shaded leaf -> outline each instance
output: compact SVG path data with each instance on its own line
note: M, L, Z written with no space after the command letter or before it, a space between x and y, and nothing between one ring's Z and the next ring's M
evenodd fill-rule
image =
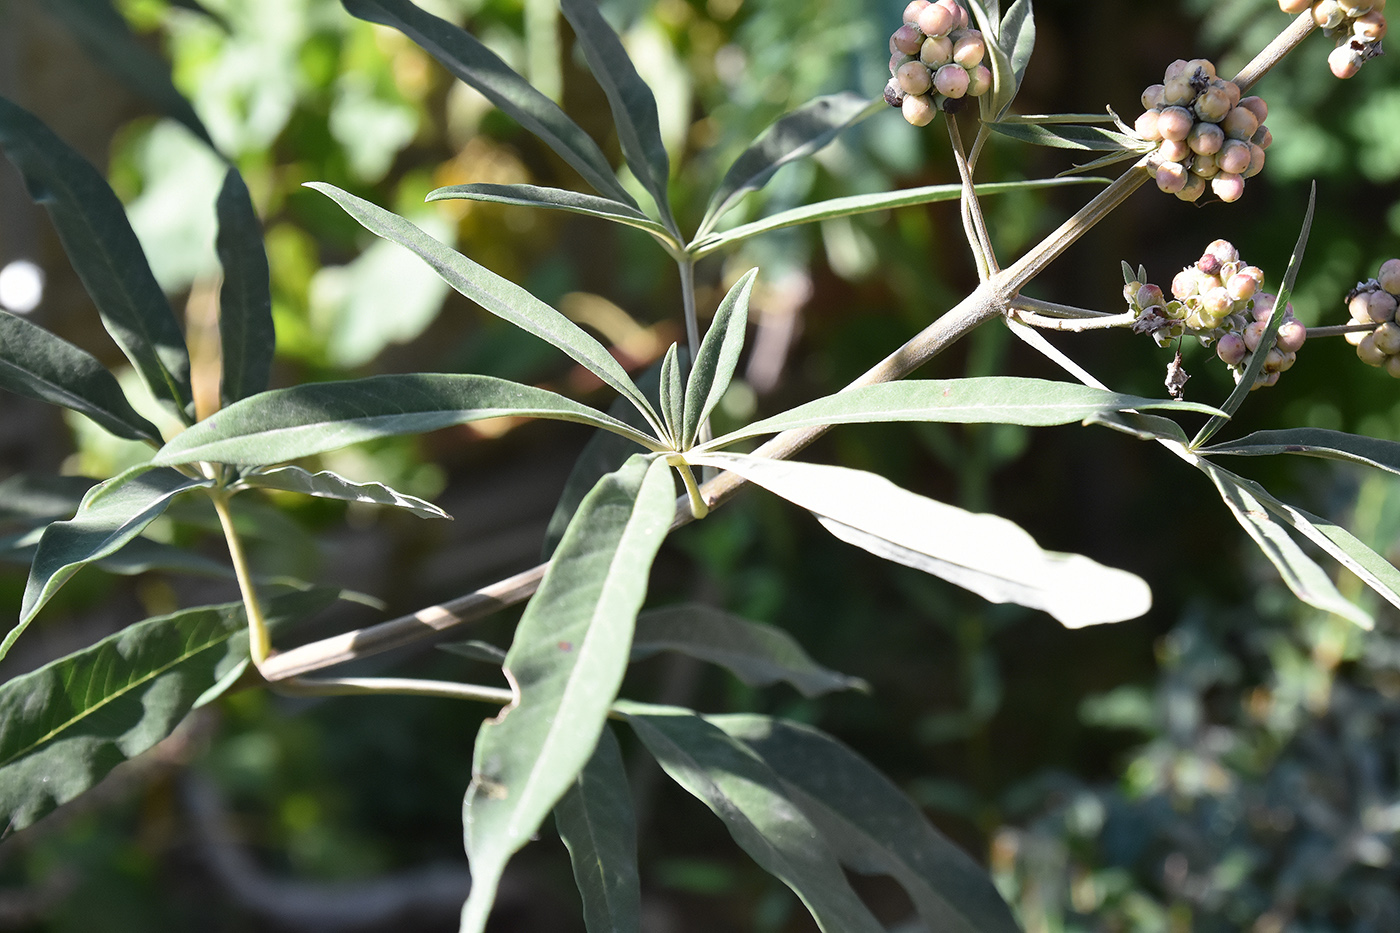
M660 433L660 424L655 412L623 368L600 343L559 312L517 285L495 274L431 237L405 219L332 186L320 183L307 183L310 187L330 197L370 231L410 249L431 266L453 288L488 311L559 348L634 403Z
M475 747L472 781L464 803L465 838L474 884L462 914L464 933L480 933L485 925L505 863L535 832L592 755L627 666L635 618L645 596L651 565L674 516L675 487L664 459L634 456L618 471L603 478L581 503L516 631L505 668L517 698L500 716L482 725Z
M16 520L28 523L41 522L73 515L83 497L96 481L88 477L22 473L13 475L0 483L0 520Z
M1235 441L1199 449L1198 453L1204 456L1223 455L1252 456L1266 456L1289 453L1357 463L1400 474L1400 443L1327 429L1315 428L1296 428L1292 429L1257 431Z
M312 496L395 507L405 510L422 518L440 518L451 519L450 515L434 504L414 496L403 494L380 483L355 483L331 471L311 472L296 466L288 466L269 470L252 472L241 478L238 485L242 487L275 489L300 493Z
M1182 428L1175 422L1165 417L1129 412L1108 412L1089 416L1085 421L1089 424L1098 424L1128 434L1141 440L1173 440L1185 446L1188 440Z
M685 390L683 424L678 441L682 449L689 448L730 385L744 343L748 317L749 302L758 269L753 269L744 275L730 290L719 306L701 344Z
M785 681L809 698L833 691L852 689L868 691L868 685L861 679L847 676L817 664L793 638L780 628L756 623L702 604L683 604L644 612L638 617L631 658L637 661L663 651L674 651L725 667L748 686L761 687Z
M396 28L435 58L455 76L470 85L563 158L600 194L635 208L637 204L618 181L611 165L595 142L551 100L536 89L473 36L458 27L423 10L407 0L341 0L348 12L359 18Z
M820 833L790 796L780 779L754 750L690 711L619 702L618 707L641 740L671 778L711 809L723 822L736 842L763 868L789 886L809 910L820 929L829 933L883 933L883 928L851 888L836 857Z
M1035 145L1055 148L1097 151L1123 151L1141 154L1152 150L1156 144L1098 127L1063 123L1040 124L1025 122L986 123L989 129L1006 136Z
M189 423L191 401L188 353L176 317L154 277L120 201L98 171L29 112L0 97L0 144L25 178L31 197L47 208L70 261L98 309L106 328L157 397Z
M561 210L609 220L642 230L667 242L675 242L674 235L663 226L627 204L607 198L561 189L521 184L507 185L478 183L443 187L428 193L427 201L465 199L519 206Z
M221 397L224 406L267 389L275 344L275 333L271 308L269 269L263 242L262 227L245 184L236 168L229 168L217 201L218 229L216 248L223 271L219 323L222 357Z
M706 716L708 721L754 750L782 780L793 800L815 824L843 863L858 873L890 875L904 887L926 928L944 933L1020 933L1020 928L985 871L931 825L921 811L881 772L838 741L807 725L755 715Z
M132 440L162 443L159 430L133 409L114 376L92 355L22 317L0 310L0 387L24 396L68 408L83 414L114 435Z
M506 658L506 651L496 646L485 642L474 640L445 643L435 646L443 651L473 660L483 662L497 666L503 666Z
M640 933L640 887L637 860L636 819L621 752L613 731L605 726L595 751L554 810L557 828L570 856L576 885L582 900L586 927L589 933Z
M783 116L765 130L732 164L711 199L695 236L700 239L713 230L715 223L749 193L761 189L782 166L813 154L832 142L839 133L886 106L882 97L873 101L859 94L844 92L820 97Z
M1151 595L1147 585L1134 574L1103 566L1082 555L1045 552L1020 526L994 515L973 513L911 493L874 474L838 467L733 454L711 454L689 458L697 463L731 471L815 513L823 525L836 536L884 558L931 573L974 592L993 602L1013 602L1048 612L1070 628L1136 618L1150 609Z
M539 417L583 423L611 430L653 447L656 442L596 410L546 390L481 375L420 373L368 377L344 382L311 383L262 393L234 404L176 436L152 458L155 465L170 465L205 461L254 466L289 461L378 437L420 433L494 417L509 416Z

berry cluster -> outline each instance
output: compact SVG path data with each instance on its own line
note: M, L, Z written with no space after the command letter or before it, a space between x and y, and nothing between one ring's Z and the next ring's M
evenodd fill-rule
M1381 40L1387 32L1387 25L1382 13L1386 0L1279 0L1280 7L1287 13L1297 14L1310 9L1313 19L1326 35L1336 37L1336 46L1328 58L1329 67L1336 77L1344 79L1354 76L1365 61L1382 54Z
M1136 280L1125 265L1125 299L1138 316L1133 331L1150 333L1161 347L1188 332L1204 345L1215 345L1217 356L1228 365L1239 382L1260 344L1275 308L1276 296L1261 291L1265 276L1259 267L1243 264L1235 247L1226 240L1216 240L1207 247L1200 259L1174 276L1171 288L1172 300L1167 300L1158 286L1144 283L1145 270L1140 269ZM1291 368L1306 337L1306 328L1293 317L1291 305L1284 310L1284 319L1253 388L1275 385L1281 372Z
M1400 298L1400 259L1391 259L1382 264L1377 277L1358 284L1346 297L1352 325L1376 325L1372 331L1360 331L1346 334L1345 339L1356 346L1358 357L1368 365L1385 368L1392 377L1400 378L1400 324L1396 323L1397 302Z
M1207 182L1220 201L1233 202L1243 194L1245 180L1261 171L1272 136L1264 125L1268 107L1260 97L1241 98L1239 86L1218 77L1211 62L1201 59L1175 61L1165 70L1164 83L1147 87L1141 99L1146 110L1135 122L1135 132L1144 140L1160 142L1148 165L1160 189L1187 201L1196 201L1204 194Z
M903 23L890 37L890 78L883 96L890 105L900 107L906 120L914 126L928 125L939 109L948 110L950 102L967 97L978 97L990 90L993 81L991 72L982 62L987 50L982 32L969 28L969 12L955 0L912 0L904 10Z

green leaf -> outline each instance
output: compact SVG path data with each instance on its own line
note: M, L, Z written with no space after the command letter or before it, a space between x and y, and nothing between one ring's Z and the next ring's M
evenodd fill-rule
M505 185L478 183L439 188L429 193L427 201L465 199L519 206L561 210L612 221L647 232L665 242L676 243L675 236L663 226L627 204L607 198L562 189L521 184Z
M8 831L23 829L58 806L84 793L121 762L135 757L167 736L199 700L205 699L247 660L246 624L241 603L196 608L145 620L88 647L0 685L0 814L8 814ZM269 621L274 625L310 614L329 603L324 591L282 597L269 602Z
M19 622L0 644L0 658L4 657L13 643L43 605L69 578L86 564L111 554L135 537L169 505L171 499L187 491L212 485L212 480L191 478L174 470L162 469L122 475L97 486L88 492L73 519L49 525L42 535L26 587Z
M702 604L684 604L644 612L638 617L632 652L634 662L664 651L674 651L724 667L749 686L760 687L786 681L808 698L834 691L852 689L868 691L870 687L861 679L844 675L817 664L792 637L780 628L756 623Z
M1175 422L1165 417L1129 412L1106 412L1090 416L1084 420L1088 424L1098 424L1128 434L1141 440L1170 440L1178 442L1184 446L1187 442L1187 438L1182 428Z
M1284 319L1283 311L1272 314L1255 351L1234 389L1221 407L1222 413L1209 419L1192 441L1190 448L1194 451L1209 441L1238 410L1253 389L1256 380L1262 370L1268 352L1274 345L1277 333ZM1281 289L1276 298L1276 309L1287 308L1309 237L1316 202L1316 182L1310 189L1310 197L1300 233L1286 270Z
M884 558L933 574L995 602L1013 602L1048 612L1068 628L1133 619L1149 610L1152 596L1146 584L1134 574L1103 566L1082 555L1045 552L1020 526L994 515L973 513L911 493L872 473L838 467L733 454L709 454L690 458L695 463L731 471L815 513L823 525L836 536Z
M717 221L748 194L764 187L777 171L785 165L814 154L834 140L839 133L876 112L885 105L883 99L873 101L859 94L845 92L819 97L783 116L765 130L732 164L712 197L695 236L699 240L712 231Z
M791 797L819 830L844 864L859 873L891 876L906 890L926 928L944 933L1020 933L1020 927L984 870L931 825L921 811L883 774L843 744L807 725L755 715L706 716L706 720L754 750L779 777Z
M414 496L404 494L380 483L355 483L331 471L311 472L295 465L248 473L239 480L238 487L277 489L318 497L389 506L405 510L422 518L438 518L451 519L450 515L434 504Z
M750 298L758 270L754 269L745 274L732 288L721 303L701 344L685 390L683 426L678 440L683 450L693 445L700 429L704 425L730 385L744 343Z
M223 270L219 324L222 353L221 401L226 405L267 389L276 339L272 315L268 260L264 249L261 224L241 175L232 166L227 174L217 202L219 226L216 247Z
M691 712L620 702L617 707L669 776L713 811L725 824L734 840L764 869L786 883L803 902L821 930L830 933L882 933L884 929L852 889L838 861L821 834L792 799L781 780L753 749Z
M1211 479L1228 508L1264 554L1277 569L1290 590L1302 601L1319 609L1342 616L1367 629L1371 629L1374 623L1370 615L1344 598L1321 567L1302 551L1283 526L1271 518L1266 507L1238 477L1203 458L1196 463Z
M191 401L188 353L175 315L156 281L122 205L99 172L30 113L0 97L0 144L24 177L32 198L47 208L71 262L98 309L105 326L156 396L189 422Z
M723 231L698 238L688 247L692 257L698 259L732 243L757 235L797 225L901 207L959 199L961 195L961 185L953 184L927 186L891 192L858 195L826 200L780 212L758 220ZM1032 190L1107 181L1099 178L1056 178L1026 181L980 184L976 188L979 197L1019 190Z
M505 665L517 698L499 717L483 725L476 741L472 780L464 804L465 839L474 883L463 913L463 933L479 933L484 928L504 866L512 854L528 842L593 753L626 668L636 614L644 600L651 566L674 514L675 488L665 461L637 455L620 470L603 478L582 502L518 626Z
M161 443L160 431L133 409L113 375L94 356L19 316L0 310L0 387L24 396L68 408L83 414L114 435L131 440Z
M156 570L216 577L232 578L233 574L229 566L185 548L166 544L142 537L136 537L111 554L94 562L97 567L109 573L132 576ZM35 528L21 535L7 536L0 540L0 561L27 567L32 564L43 529Z
M573 28L577 43L581 46L590 69L604 91L609 103L622 150L630 168L657 205L664 227L673 232L679 232L670 208L668 192L669 159L661 137L656 100L651 90L640 77L617 35L601 14L594 0L561 0L560 9Z
M1156 144L1097 127L1073 124L1012 122L985 123L989 129L1006 136L1035 145L1064 149L1098 151L1117 151L1143 153L1150 151Z
M660 375L659 394L660 407L668 432L678 447L683 445L680 439L684 415L683 410L685 399L683 380L682 365L679 360L679 347L673 342L663 359Z
M1254 432L1236 441L1199 449L1197 453L1204 455L1270 456L1280 454L1295 454L1357 463L1400 474L1400 443L1321 428L1297 428Z
M517 285L495 274L429 236L410 222L384 209L324 183L307 183L310 187L330 197L370 231L411 250L426 262L453 288L488 311L557 347L633 402L660 434L660 419L625 370L600 343L559 312Z
M77 40L93 58L135 92L168 116L178 121L213 149L214 144L193 108L172 83L169 65L133 35L124 19L108 0L50 0L39 7L63 22Z
M589 933L640 933L640 886L637 859L636 819L620 748L611 729L604 727L595 752L553 811L558 831L569 852L576 884L582 900L586 927Z
M0 520L17 521L30 525L73 515L83 497L96 481L87 477L21 473L13 475L0 483Z
M342 382L311 383L262 393L242 400L181 433L153 456L153 465L172 465L204 461L253 466L289 461L379 437L420 433L494 417L509 416L540 417L588 424L616 432L650 448L657 442L603 413L552 392L488 376L420 373L376 376Z
M950 380L904 380L851 389L809 402L776 416L760 420L702 445L706 450L724 447L748 437L817 425L912 421L967 423L992 422L1036 426L1066 424L1128 409L1157 409L1211 413L1216 410L1200 404L1138 397L1066 382L1020 377L976 377Z
M618 181L611 165L595 142L557 106L469 33L405 0L341 0L348 12L359 18L395 28L406 35L461 80L470 85L563 158L600 194L635 208L637 204Z
M1001 20L999 2L971 3L979 27L987 39L988 65L993 74L993 90L978 101L983 123L991 125L1005 117L1019 91L1035 43L1035 29L1030 0L1018 0Z

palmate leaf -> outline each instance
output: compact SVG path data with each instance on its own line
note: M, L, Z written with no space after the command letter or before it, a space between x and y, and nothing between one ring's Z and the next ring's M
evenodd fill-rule
M560 8L572 27L590 68L607 96L623 153L633 173L652 197L665 227L674 234L679 230L672 215L668 194L669 159L661 137L656 100L650 89L638 74L619 38L600 13L595 0L561 0Z
M928 572L977 593L992 602L1011 602L1046 611L1070 628L1133 619L1149 610L1152 596L1146 584L1134 574L1100 565L1083 555L1044 552L1031 536L1012 522L994 515L973 513L908 492L875 474L845 468L733 454L707 454L689 457L694 463L731 471L816 514L823 525L836 536L884 558Z
M1256 431L1238 440L1199 449L1198 453L1203 456L1227 455L1244 456L1266 456L1282 454L1294 454L1356 463L1400 474L1400 443L1333 430L1317 428Z
M1263 553L1277 569L1289 589L1302 601L1319 609L1342 616L1367 629L1373 628L1374 621L1369 614L1345 599L1337 589L1326 572L1301 549L1288 533L1287 529L1270 517L1268 509L1238 477L1206 460L1199 460L1197 464L1212 480L1226 505Z
M311 472L297 466L286 466L273 469L252 472L239 479L237 487L274 489L295 492L317 497L388 506L405 510L421 518L438 518L451 519L450 515L432 503L417 497L401 493L380 483L356 483L330 471Z
M94 356L19 316L0 310L0 387L24 396L65 407L84 415L114 435L128 439L162 443L159 430L133 409L114 376Z
M749 302L757 272L756 268L745 274L729 291L717 310L701 344L685 390L683 424L678 441L683 450L689 448L730 385L744 342L748 318Z
M463 933L483 931L506 862L535 832L593 754L627 665L635 619L645 596L651 565L674 516L674 484L664 459L634 456L618 471L603 478L583 500L519 624L504 665L517 699L497 718L484 724L476 740L472 780L464 804L465 841L474 879L471 894L463 910Z
M835 691L851 689L869 690L865 682L818 665L793 638L780 628L756 623L702 604L684 604L644 612L638 617L632 651L634 661L665 651L674 651L724 667L749 686L760 687L786 681L808 698Z
M747 238L787 227L901 207L958 199L961 195L961 185L952 184L927 186L894 191L850 196L826 200L784 211L723 231L698 238L687 248L693 258L699 259L723 247ZM1030 190L1080 184L1106 182L1101 178L1053 178L1025 181L979 184L977 188L978 197L1020 190Z
M219 323L222 357L221 400L226 405L267 389L275 344L275 335L271 307L269 268L263 243L262 228L245 184L237 169L230 167L217 201L218 229L216 248L223 271L223 282L221 286Z
M188 352L175 315L156 281L120 201L98 171L30 113L0 97L0 144L24 177L32 198L46 207L73 266L96 305L105 326L157 398L188 423L192 415Z
M614 733L605 725L595 751L554 810L556 825L569 854L578 891L582 899L586 929L591 933L640 933L640 886L637 859L636 820L623 759Z
M623 368L601 344L562 314L514 283L495 274L433 238L405 219L332 186L320 183L307 183L310 187L330 197L372 233L406 247L425 261L453 288L488 311L557 347L633 402L660 436L661 424L657 414Z
M146 750L168 735L198 701L211 698L209 692L247 661L246 622L240 603L190 609L140 622L93 645L0 685L0 825L9 831L21 829L95 785L115 766ZM273 624L304 617L328 605L336 592L320 590L273 599L267 608Z
M712 197L696 233L696 241L701 240L712 231L719 219L751 192L761 189L782 166L813 154L832 142L839 133L876 112L885 105L883 99L871 100L858 94L844 92L817 98L780 118L763 132L751 146L742 153L729 169Z
M1152 409L1214 413L1213 408L1195 403L1137 397L1072 383L1021 377L975 377L949 380L904 380L846 390L799 406L781 414L749 424L701 446L705 449L717 449L750 437L817 425L917 421L960 423L1001 423L1035 426L1067 424L1131 409Z
M458 78L467 83L552 149L581 175L598 193L635 209L638 205L618 181L611 165L595 142L551 100L541 93L474 37L458 27L423 10L407 0L341 0L348 12L359 18L398 29L426 51Z
M841 743L809 726L757 715L706 716L707 721L748 746L777 774L790 798L814 824L844 865L856 872L892 876L906 890L926 928L944 933L1020 933L1020 928L984 870L934 828L916 806L878 770Z
M421 373L377 376L342 382L312 383L258 394L237 403L181 433L153 456L152 464L159 466L205 461L250 466L261 466L302 458L378 437L420 433L494 417L509 416L537 417L584 423L616 432L647 447L656 447L656 442L627 425L592 408L549 391L482 375Z
M479 183L442 187L430 192L426 199L430 202L443 200L464 199L520 206L562 210L583 215L605 219L648 232L664 242L679 245L670 231L638 210L626 204L606 198L562 189L521 184L507 185Z
M723 822L736 842L763 868L789 886L807 908L824 933L882 933L884 929L852 889L835 854L822 835L788 793L779 776L749 747L690 711L622 702L617 705L639 738L671 778L711 809Z
M0 644L0 659L4 656L38 611L69 578L86 564L113 553L135 537L167 508L173 498L185 492L212 485L212 480L191 478L172 469L157 469L124 474L90 489L72 520L50 524L43 532L25 590L19 622Z

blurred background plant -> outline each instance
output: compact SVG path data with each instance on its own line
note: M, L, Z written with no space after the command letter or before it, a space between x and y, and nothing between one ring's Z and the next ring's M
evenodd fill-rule
M1019 607L997 606L831 541L807 518L756 495L674 535L658 567L656 590L705 600L788 628L818 660L870 681L875 693L809 701L662 657L637 666L633 693L714 710L747 709L817 722L881 765L958 842L991 865L1029 931L1380 931L1400 928L1395 847L1400 826L1400 640L1388 608L1370 635L1293 603L1213 496L1159 452L1110 432L921 425L848 427L820 441L813 457L879 471L905 487L1012 518L1048 545L1113 560L1152 583L1156 608L1134 623L1073 632ZM466 182L570 184L570 169L397 33L350 17L332 0L122 0L139 52L163 55L218 146L239 164L265 223L279 342L274 385L407 370L475 371L589 394L598 387L520 331L475 312L407 251L376 241L302 181L325 180L397 211L596 331L632 366L644 370L679 334L674 264L641 233L576 216L467 201L421 204L429 189ZM475 727L457 707L423 699L291 701L246 691L196 715L179 735L84 799L0 845L0 929L404 929L454 929L464 881L459 810ZM1270 165L1231 211L1142 193L1034 283L1036 297L1117 311L1122 259L1165 281L1215 237L1227 237L1279 281L1311 180L1319 180L1318 214L1293 306L1305 324L1343 323L1342 294L1400 250L1400 80L1384 57L1343 83L1326 73L1327 42L1315 38L1258 86L1270 105ZM325 454L323 466L436 500L459 519L445 530L396 515L293 499L251 514L261 567L351 586L404 613L533 564L558 490L588 434L568 426L490 424ZM955 209L945 203L770 233L699 267L700 309L710 310L741 271L759 265L750 355L719 417L743 418L835 390L976 285ZM603 5L658 98L682 226L691 229L717 176L764 125L818 94L884 85L884 41L904 4L834 0L611 0ZM36 112L110 175L165 289L182 303L193 354L213 324L215 158L181 123L156 116L81 39L95 3L0 2L0 92ZM1126 115L1171 57L1209 56L1230 74L1287 22L1273 0L1144 5L1100 0L1039 0L1037 49L1018 108L1026 112L1117 110ZM811 925L789 891L738 854L698 807L638 768L648 929L791 931ZM917 131L889 112L864 122L814 158L787 168L734 221L826 197L957 180L942 134ZM421 5L472 30L609 146L607 103L576 55L552 0L424 0ZM1341 341L1316 341L1281 387L1250 400L1239 429L1317 425L1400 440L1400 396ZM144 615L234 592L228 583L83 573L0 668L9 677ZM0 168L0 265L30 258L48 277L37 320L88 347L100 345L86 297L11 168ZM1320 515L1347 516L1376 550L1394 556L1400 516L1394 482L1323 465L1259 463L1250 474ZM3 469L107 476L130 455L113 439L10 395L0 413ZM522 852L503 890L499 929L582 929L563 848L550 838ZM1117 390L1159 396L1165 352L1115 333L1079 336L1070 350ZM987 199L988 225L1003 255L1051 229L1084 195L1073 190ZM936 363L937 375L1055 374L994 324ZM1069 167L1068 155L993 138L981 166L985 178L1041 178ZM1228 375L1199 353L1187 397L1215 403L1229 392ZM431 652L367 661L431 676L469 662ZM866 878L861 890L892 925L909 912L894 886ZM367 620L351 608L298 633L308 638ZM18 607L25 570L0 575L0 601ZM168 530L173 542L217 558L219 548ZM499 618L478 629L488 640L509 630Z

